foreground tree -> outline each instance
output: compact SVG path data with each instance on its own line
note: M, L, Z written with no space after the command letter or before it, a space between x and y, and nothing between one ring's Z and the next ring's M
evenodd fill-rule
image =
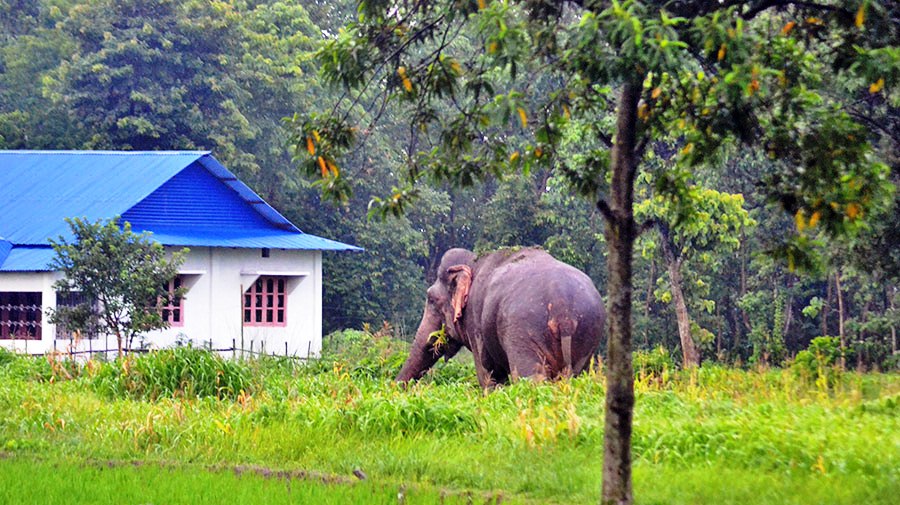
M388 104L399 102L408 108L410 138L402 178L392 194L372 201L373 214L400 214L412 204L424 180L440 180L464 186L484 177L550 166L562 173L573 189L589 198L605 217L607 252L608 357L602 503L631 503L631 435L634 398L631 353L632 254L639 229L634 212L636 178L649 146L676 136L677 149L668 156L667 168L652 173L657 192L679 205L693 167L715 164L719 148L741 142L762 149L773 162L769 171L756 175L767 194L798 221L798 232L776 249L793 267L804 265L810 242L802 230L814 227L831 237L856 232L871 208L883 204L887 194L886 167L874 160L865 129L844 112L841 103L823 92L823 74L852 75L858 94L895 93L899 72L897 11L870 0L799 2L787 0L627 1L362 1L359 19L326 43L320 57L324 77L347 88L346 98L325 114L292 118L295 160L332 197L347 198L348 172L338 164L360 131L367 131ZM587 132L577 164L556 157L562 133L576 125ZM513 121L528 135L514 138L504 134ZM530 76L522 86L513 85L524 72ZM361 116L360 103L373 114Z
M72 242L62 236L51 242L56 254L51 267L65 276L53 285L62 297L77 301L71 305L58 307L51 314L51 321L55 324L63 323L70 329L84 333L95 332L115 335L120 357L126 342L130 345L133 338L140 333L169 327L159 308L170 304L172 298L182 296L183 292L169 290L168 284L175 277L187 251L176 252L170 256L160 244L152 241L147 233L135 235L126 221L121 228L115 220L91 222L77 218L68 220L72 233Z

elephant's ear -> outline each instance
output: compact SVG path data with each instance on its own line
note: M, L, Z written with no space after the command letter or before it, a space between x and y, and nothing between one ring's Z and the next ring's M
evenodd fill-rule
M459 320L466 305L472 281L472 271L470 267L466 265L455 265L448 269L449 278L451 282L452 302L454 313L454 323Z

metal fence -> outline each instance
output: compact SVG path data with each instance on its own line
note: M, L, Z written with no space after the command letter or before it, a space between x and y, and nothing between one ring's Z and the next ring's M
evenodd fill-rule
M213 352L230 356L235 359L250 357L276 357L304 361L316 360L317 356L312 355L310 342L307 347L306 355L300 355L289 352L289 343L284 341L284 349L270 350L266 348L266 341L257 341L252 339L243 346L236 339L232 339L232 345L228 347L216 347L210 342L197 347ZM82 341L87 343L87 350L76 344L74 339L66 340L53 339L53 351L42 353L26 353L32 356L67 356L73 359L77 357L92 359L96 356L115 357L119 352L118 348L109 348L105 345L101 348L93 348L94 339L86 339ZM141 354L163 349L157 349L146 347L124 347L122 351L124 355L133 354ZM175 347L184 347L176 345Z

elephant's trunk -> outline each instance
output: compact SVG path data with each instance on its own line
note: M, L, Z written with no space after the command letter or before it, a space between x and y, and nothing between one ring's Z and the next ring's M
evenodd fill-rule
M418 379L432 366L437 362L441 355L440 349L435 346L431 335L440 329L442 321L440 316L436 314L426 305L424 314L411 347L409 356L395 380L399 382L405 382Z

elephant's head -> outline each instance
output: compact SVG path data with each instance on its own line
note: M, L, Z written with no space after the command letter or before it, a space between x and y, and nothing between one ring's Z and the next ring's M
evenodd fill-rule
M452 249L443 254L436 281L428 288L424 313L411 348L409 357L397 377L397 381L407 381L420 378L442 356L448 359L457 353L463 344L461 330L461 320L468 298L473 279L475 256L473 252L463 249Z

